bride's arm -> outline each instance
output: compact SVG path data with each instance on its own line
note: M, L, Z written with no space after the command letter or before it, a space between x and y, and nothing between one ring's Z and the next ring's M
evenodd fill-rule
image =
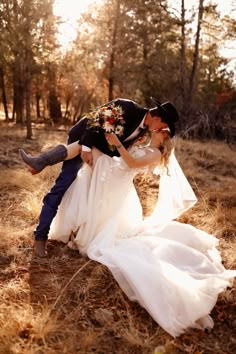
M131 168L140 168L148 166L159 162L161 158L161 152L157 149L139 158L134 158L127 150L122 144L118 138L115 134L106 134L106 138L109 144L114 145L115 145L121 156L127 165Z

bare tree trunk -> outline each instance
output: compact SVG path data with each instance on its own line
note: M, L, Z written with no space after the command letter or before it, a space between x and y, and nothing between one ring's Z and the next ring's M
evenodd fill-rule
M40 108L40 100L41 96L37 91L36 94L36 110L37 118L40 118L41 117Z
M4 77L4 71L2 65L0 68L0 88L2 92L2 100L4 108L5 115L5 119L7 123L9 119L8 112L7 100L6 93Z
M49 87L49 94L48 98L49 108L50 117L54 123L57 123L62 117L61 106L60 102L56 93L56 76L55 72L53 68L49 67L48 73Z
M191 74L190 79L190 83L188 100L189 110L191 110L193 98L197 83L197 71L199 56L199 46L201 27L202 19L204 11L204 9L203 4L204 0L199 0L198 18L198 22L196 35L195 46L193 62Z
M147 91L147 90L149 87L149 78L147 61L148 57L148 40L147 31L146 27L144 27L142 33L142 51L143 69L143 83L142 87L143 95L145 98L150 96L150 95ZM148 106L148 100L147 98L146 103Z
M18 82L15 87L16 89L16 99L17 97L16 104L16 122L19 123L23 123L23 119L24 103L24 86L22 82ZM19 79L22 80L22 79L23 78Z
M11 118L13 122L15 120L16 110L16 96L15 98L16 94L15 85L13 85L13 105L12 114L12 118Z
M59 101L55 91L53 89L49 94L49 104L50 118L54 121L52 122L57 123L62 117L60 102Z
M16 123L23 123L23 118L24 98L24 87L22 71L22 65L21 60L18 59L16 54L16 56L15 61L13 65L13 81L14 83L13 88L14 92L13 94L14 100L13 104L14 108L13 116L17 115L16 116Z
M25 78L25 95L26 109L26 113L27 133L27 139L31 139L32 138L32 134L31 115L31 64L32 62L31 57L31 53L29 49L28 48L26 55L26 59Z
M72 94L71 96L70 94L66 96L65 102L66 104L65 109L65 113L63 117L63 119L69 119L70 117L69 107L71 103L72 98Z
M181 54L180 65L181 79L182 99L182 108L183 112L185 112L187 105L187 84L186 65L186 46L185 27L185 2L186 1L182 0L181 7Z
M115 17L113 32L112 36L112 40L111 53L109 65L109 77L108 81L109 81L108 93L109 97L109 101L113 99L114 79L114 66L116 52L116 48L117 34L118 26L120 11L120 0L117 0L116 6Z
M91 90L91 91L87 93L80 96L80 100L75 102L77 103L75 104L73 104L73 109L74 109L72 121L72 124L74 124L78 121L79 121L82 116L84 112L84 109L88 104L92 97L94 93L94 89Z

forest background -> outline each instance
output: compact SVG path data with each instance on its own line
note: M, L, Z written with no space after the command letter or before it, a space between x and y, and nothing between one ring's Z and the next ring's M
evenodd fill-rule
M123 97L132 99L143 105L151 106L150 96L157 97L161 102L169 100L175 104L181 115L179 130L184 137L196 136L234 140L236 135L235 114L236 91L235 86L235 69L232 58L227 58L222 50L228 43L235 43L236 25L235 0L224 2L228 12L221 12L217 1L198 0L193 7L189 9L189 1L182 0L178 2L149 0L107 0L94 2L78 17L76 37L68 46L63 48L58 32L62 27L63 18L56 16L54 0L2 0L0 6L0 20L2 24L0 34L0 86L2 110L1 119L27 125L27 139L32 137L32 123L73 124L92 108L116 97ZM62 12L66 4L62 2ZM65 37L71 33L63 33Z
M49 241L47 247L48 257L40 260L33 256L33 231L38 220L44 195L51 187L61 168L60 164L47 168L39 175L31 176L19 158L19 147L34 155L66 140L68 129L92 108L118 96L132 99L151 108L150 95L163 101L169 100L175 104L181 117L177 127L176 155L198 198L196 206L181 216L178 221L191 224L215 236L218 240L224 266L228 269L236 269L236 164L235 160L236 118L235 55L228 57L223 49L234 45L236 32L236 0L196 0L193 7L189 7L189 1L141 0L96 0L79 15L74 40L65 47L58 33L63 29L63 36L71 34L63 27L63 19L55 16L55 4L59 1L64 4L61 9L66 14L66 6L73 0L0 0L0 7L0 354L54 354L59 353L154 354L231 354L236 352L236 285L221 293L211 314L215 324L211 332L192 329L175 339L165 332L139 304L129 301L106 267L90 260L61 243ZM144 217L152 212L158 193L158 177L150 174L137 177L134 182L143 207ZM75 13L89 0L78 0Z

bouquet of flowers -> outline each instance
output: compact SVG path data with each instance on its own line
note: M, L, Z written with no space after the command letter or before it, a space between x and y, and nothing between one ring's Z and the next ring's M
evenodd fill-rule
M101 129L106 133L114 133L118 136L123 136L124 126L125 123L122 115L124 113L121 106L115 106L114 104L110 104L107 106L103 106L96 110L90 113L86 116L90 119L90 125L96 129L97 130L101 130Z

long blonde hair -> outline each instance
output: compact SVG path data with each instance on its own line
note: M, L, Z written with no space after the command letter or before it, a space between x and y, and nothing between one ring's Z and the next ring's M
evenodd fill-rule
M159 162L161 168L166 169L168 173L168 165L170 156L174 148L173 138L172 140L169 135L164 139L164 140L162 144L159 148L161 152L161 159L160 164Z
M167 172L168 174L168 167L169 159L171 154L174 149L174 139L170 139L172 138L168 135L164 140L159 149L161 152L161 159L158 163L159 168L163 173L166 168ZM139 140L138 138L132 146L136 146L141 147L149 146L150 144L151 137L150 136L150 132L147 132L142 138L142 142L140 142L140 138Z

